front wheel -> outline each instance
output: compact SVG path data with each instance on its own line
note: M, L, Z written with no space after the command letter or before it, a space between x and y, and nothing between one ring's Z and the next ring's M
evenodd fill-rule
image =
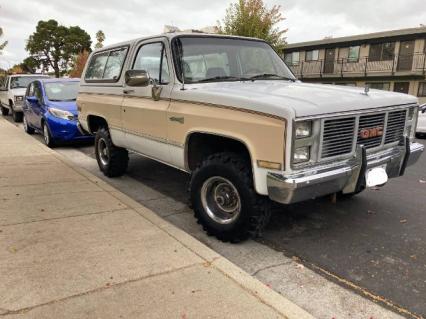
M198 221L209 235L214 235L220 240L227 242L239 242L251 237L260 236L262 231L269 221L271 213L271 206L268 198L257 194L254 189L250 164L237 154L229 153L219 153L210 156L193 172L190 185L191 199L195 215Z
M9 109L3 106L0 107L1 109L2 116L7 116L9 113Z
M52 136L49 128L47 124L45 122L42 124L43 134L44 140L46 145L51 148L55 146L55 142Z
M109 131L105 128L101 128L96 132L95 143L95 152L98 165L100 169L106 176L111 177L115 177L122 176L126 172L128 165L129 158L128 156L128 152L126 149L115 146L112 142Z

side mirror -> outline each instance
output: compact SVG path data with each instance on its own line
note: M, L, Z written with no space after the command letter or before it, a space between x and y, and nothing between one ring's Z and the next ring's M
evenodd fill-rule
M33 103L37 103L39 102L37 97L35 96L27 96L26 99L28 102Z
M150 82L150 78L148 72L144 70L127 70L125 73L125 83L129 86L144 87L148 86Z
M419 110L423 113L425 113L426 111L426 103L421 105L420 104Z

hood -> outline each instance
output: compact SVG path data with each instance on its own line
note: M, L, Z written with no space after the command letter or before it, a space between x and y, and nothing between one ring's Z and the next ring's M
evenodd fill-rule
M245 82L222 82L187 85L186 90L177 92L178 97L187 100L238 107L284 117L290 113L297 117L302 117L344 112L363 109L367 109L407 104L418 103L417 98L406 94L377 90L370 90L366 95L363 88L329 85L303 83L299 81L295 82L273 81L250 81Z
M56 102L48 101L47 103L49 108L50 107L56 108L58 109L71 112L73 115L77 115L78 114L77 109L76 101L70 101Z
M16 88L14 89L10 89L11 94L15 96L24 96L26 92L26 88Z

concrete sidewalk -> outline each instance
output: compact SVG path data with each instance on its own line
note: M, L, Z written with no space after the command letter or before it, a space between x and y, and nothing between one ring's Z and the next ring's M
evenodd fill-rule
M27 135L20 129L0 118L0 317L11 318L225 318L312 318L309 314L255 279L227 260L114 188L86 171L75 167L62 157Z

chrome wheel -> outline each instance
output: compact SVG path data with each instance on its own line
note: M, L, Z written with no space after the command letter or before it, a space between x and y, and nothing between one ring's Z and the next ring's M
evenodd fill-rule
M203 184L201 190L201 200L204 209L209 216L211 218L218 223L223 224L229 224L235 221L239 217L241 210L241 199L237 189L228 179L218 176L214 176L206 180Z
M98 140L98 145L97 150L99 158L101 162L104 166L108 165L109 161L109 150L107 146L106 141L102 138Z
M45 125L44 123L43 128L43 132L44 138L46 145L49 145L50 143L50 138L49 131L46 123Z

